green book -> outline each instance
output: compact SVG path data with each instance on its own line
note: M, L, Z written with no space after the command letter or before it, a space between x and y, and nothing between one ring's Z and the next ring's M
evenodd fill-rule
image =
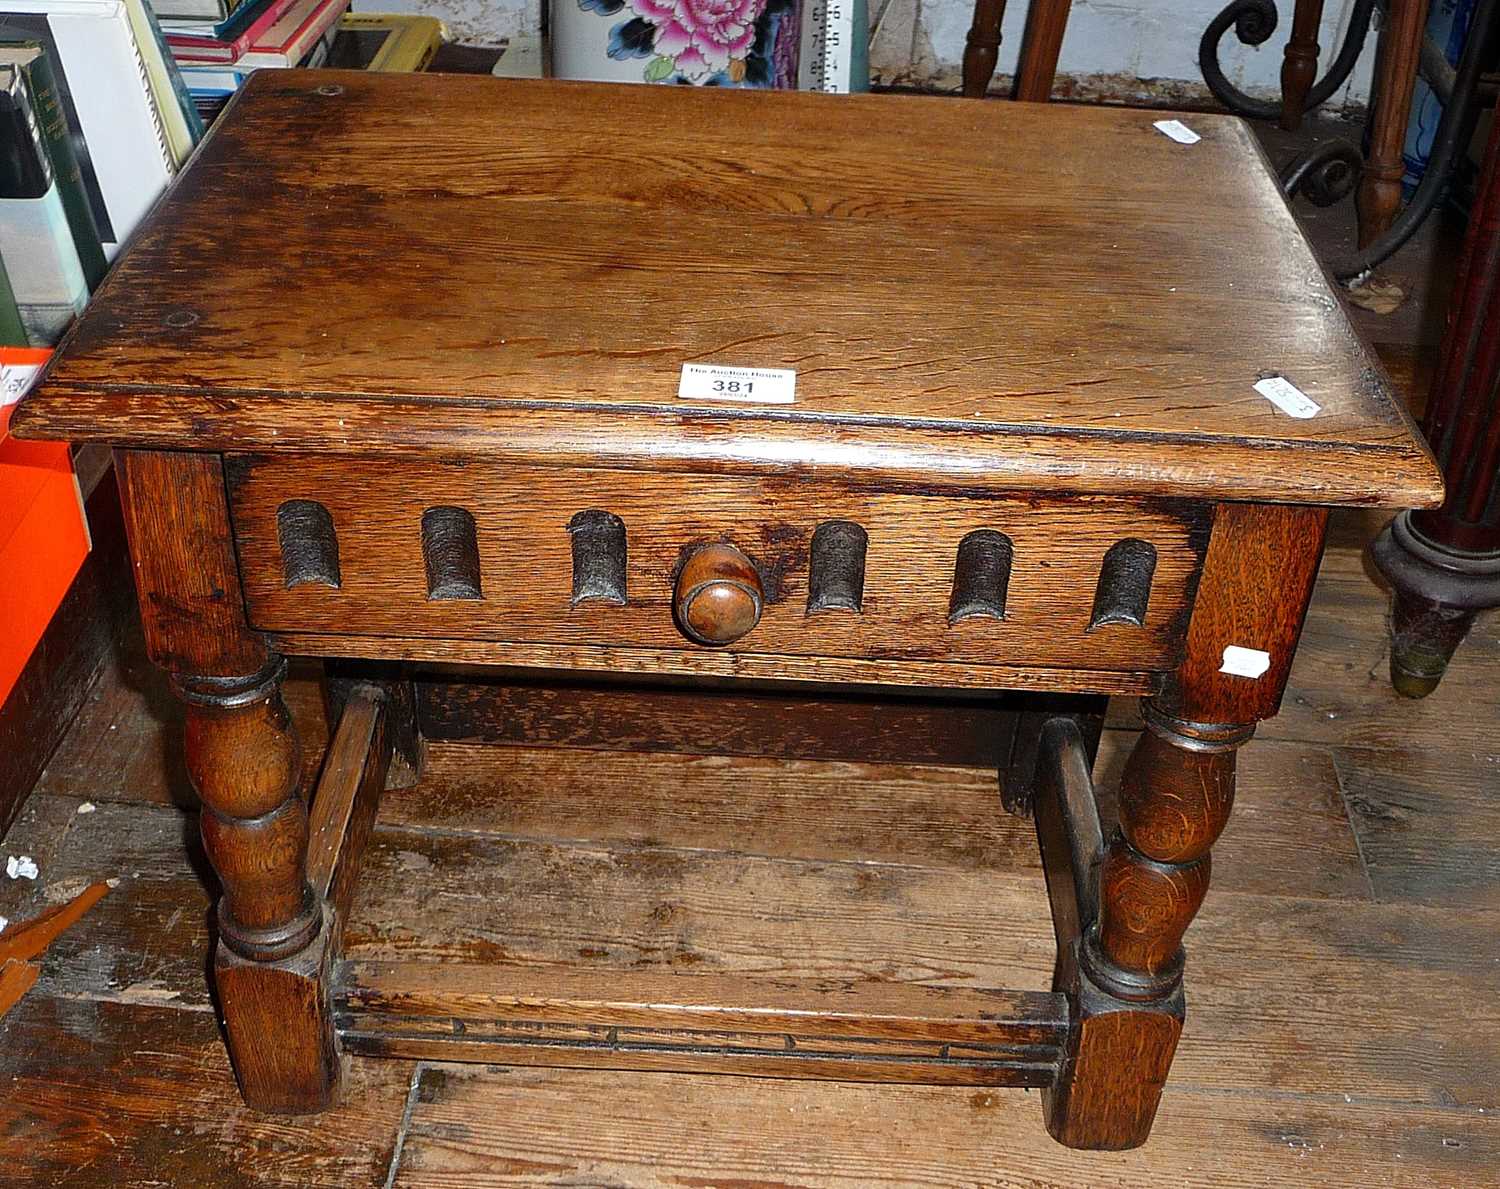
M69 227L89 290L95 289L106 274L107 262L85 188L53 70L43 45L35 41L0 43L0 67L14 66L24 78L42 141L50 159Z
M2 261L0 261L0 346L14 346L25 347L29 345L28 339L12 289Z

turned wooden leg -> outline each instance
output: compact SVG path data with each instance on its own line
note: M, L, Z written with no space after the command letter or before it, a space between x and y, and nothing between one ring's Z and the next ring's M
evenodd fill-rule
M234 1065L246 1102L259 1110L293 1113L315 1112L331 1105L338 1091L339 1066L324 986L328 956L323 908L307 883L308 810L299 790L300 760L298 740L280 693L284 664L278 657L259 673L244 678L176 677L173 689L187 707L185 743L188 774L203 804L200 826L205 851L222 885L214 963L216 987Z
M1395 589L1392 619L1391 679L1398 693L1421 698L1436 689L1452 656L1480 612L1500 606L1500 128L1491 133L1457 276L1439 364L1422 426L1443 470L1447 496L1440 510L1404 513L1372 543L1372 557Z
M1298 130L1305 112L1308 93L1315 82L1320 48L1317 39L1322 19L1324 6L1323 0L1296 0L1290 36L1284 51L1284 60L1281 72L1281 88L1282 96L1280 126L1289 131Z
M1001 26L1005 9L1005 0L976 0L972 23L967 36L962 68L962 93L966 98L983 98L996 67L1001 39Z
M245 623L220 462L218 456L127 450L116 456L148 655L172 675L173 689L187 707L185 742L187 772L203 803L201 830L206 853L222 884L214 960L215 984L232 1060L246 1102L257 1109L291 1113L317 1112L335 1102L341 1075L327 995L329 954L327 908L306 879L309 812L299 790L300 766L298 740L280 694L284 664Z
M1226 824L1233 801L1236 751L1278 709L1321 554L1327 514L1317 509L1222 504L1218 509L1181 663L1158 696L1143 703L1144 730L1127 761L1119 796L1119 824L1097 865L1098 879L1079 896L1077 940L1061 927L1055 984L1070 1000L1070 1032L1058 1081L1044 1099L1048 1129L1062 1143L1079 1148L1126 1149L1146 1142L1185 1017L1183 937L1208 892L1211 847ZM1249 676L1225 669L1224 652L1231 645L1264 653L1264 669ZM1056 824L1039 816L1044 855L1060 853ZM1049 869L1049 892L1059 882ZM1038 798L1039 809L1057 798Z
M1386 24L1379 37L1374 95L1376 104L1369 117L1369 148L1356 195L1359 247L1365 247L1389 229L1401 204L1402 151L1410 113L1427 8L1420 0L1390 0Z
M1019 101L1048 102L1052 92L1061 48L1071 10L1071 0L1031 0L1018 65L1014 98Z
M1182 938L1208 891L1211 847L1227 821L1234 796L1234 751L1253 734L1254 725L1229 727L1177 721L1148 703L1144 708L1146 728L1131 755L1121 784L1119 829L1108 846L1100 872L1099 919L1081 940L1077 971L1079 1016L1067 1068L1046 1104L1048 1128L1060 1142L1078 1148L1120 1149L1138 1146L1148 1137L1184 1018Z

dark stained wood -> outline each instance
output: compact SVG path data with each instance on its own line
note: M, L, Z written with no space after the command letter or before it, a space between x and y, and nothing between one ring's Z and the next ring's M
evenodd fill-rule
M1316 78L1320 47L1317 40L1322 21L1324 0L1296 0L1289 39L1286 43L1280 77L1281 93L1280 125L1285 130L1294 131L1300 127L1307 104L1307 96Z
M809 682L820 686L840 682L858 686L932 687L942 690L1021 690L1089 694L1149 694L1159 688L1160 675L1140 672L929 660L911 661L848 657L789 656L722 649L691 652L676 648L644 648L581 644L518 643L393 636L360 636L288 631L269 634L270 640L286 655L357 657L386 660L431 660L438 651L445 661L527 669L567 669L589 674L641 675L649 678L670 677L740 678L768 682Z
M995 768L1005 760L1013 727L1015 700L992 695L970 698L829 689L806 693L705 684L635 684L463 673L464 680L422 673L414 683L420 732L428 739L598 750L934 764Z
M1401 204L1404 167L1402 152L1410 114L1428 7L1417 0L1392 0L1378 40L1373 93L1379 98L1372 109L1366 133L1368 148L1355 197L1358 218L1359 246L1366 247L1388 230Z
M1123 1150L1140 1146L1151 1131L1181 1031L1184 1011L1181 986L1165 999L1130 1004L1101 991L1082 973L1074 991L1075 1017L1061 1076L1044 1101L1047 1126L1053 1137L1069 1148L1091 1150Z
M332 921L324 920L315 940L287 958L267 962L246 960L220 941L214 951L213 978L222 1013L226 1040L245 1103L258 1111L292 1115L321 1113L338 1104L344 1078L344 1063L338 1054L327 998Z
M668 1182L862 1189L877 1184L978 1186L1029 1185L1155 1189L1165 1181L1199 1188L1216 1184L1304 1184L1353 1189L1376 1183L1404 1188L1484 1183L1500 1154L1500 1136L1488 1117L1422 1104L1285 1096L1264 1098L1170 1085L1152 1145L1131 1153L1089 1153L1062 1148L1034 1127L1032 1095L953 1088L774 1083L751 1079L569 1071L426 1067L421 1071L394 1187L406 1189L457 1182L473 1189L582 1183L645 1186ZM666 1124L685 1102L692 1102L693 1126Z
M25 800L57 748L134 615L128 560L114 475L106 473L88 495L85 507L92 547L13 688L0 707L0 836L15 820Z
M763 587L762 615L733 650L738 663L750 655L858 657L951 664L955 661L1138 670L1172 668L1181 657L1182 632L1208 530L1206 509L1181 502L986 500L882 493L772 478L758 480L470 465L460 468L398 467L364 460L284 457L230 463L231 510L251 623L270 632L346 632L357 622L361 634L704 650L682 633L673 583L700 581L688 555L697 548L723 559L726 545L745 555L753 574L737 563L746 590L751 577ZM809 543L819 524L835 513L862 526L869 535L862 615L807 615ZM606 508L624 520L629 543L626 605L573 601L569 522L579 509ZM431 599L420 541L424 506L472 508L478 526L482 599ZM276 513L291 498L316 498L329 508L339 537L341 586L285 585ZM959 544L976 529L999 529L1014 546L1004 618L949 618ZM1156 549L1157 561L1145 625L1117 624L1091 630L1095 586L1109 549L1127 537L1143 539Z
M942 1084L1050 1086L1066 1024L1066 1007L1061 995L945 989L858 982L761 980L711 975L536 972L525 967L367 963L346 965L334 995L342 1044L349 1052L449 1060L735 1073L753 1076Z
M1325 567L1281 714L1240 754L1236 814L1214 851L1215 885L1191 933L1192 1006L1150 1144L1132 1153L1091 1153L1062 1149L1038 1125L1036 1096L1016 1091L428 1064L418 1074L396 1185L757 1180L815 1185L988 1184L1007 1178L1065 1187L1286 1183L1347 1187L1488 1184L1500 1141L1493 1113L1500 1060L1494 1029L1469 1006L1493 999L1494 868L1480 841L1494 835L1491 752L1497 703L1486 679L1500 639L1483 621L1442 688L1422 704L1397 699L1385 675L1381 592L1359 562L1364 541L1336 513ZM154 803L170 796L151 694L139 687L99 688L6 844L39 859L44 887L0 879L0 897L121 873L123 885L52 946L43 980L0 1027L0 1156L19 1184L384 1185L413 1064L354 1059L344 1110L316 1121L263 1118L239 1106L201 981L208 895L189 863L188 818ZM780 902L791 886L811 914L860 858L900 872L871 895L888 932L869 937L870 950L902 952L900 920L880 907L894 898L947 945L955 983L1045 987L1052 946L1026 825L995 811L993 771L442 745L420 786L385 796L381 831L399 841L424 828L596 841L631 864L630 842L665 837L729 867L700 881L637 884L640 903L687 905L672 926L715 962L756 952L727 889ZM425 885L446 932L462 912L474 915L473 947L497 933L491 899L435 893L497 887L479 866L454 864L440 847L424 886L398 862L365 871L388 888L365 928L393 933L419 961ZM556 881L540 911L585 914L563 894L580 868L547 851L523 862L526 886ZM1106 730L1097 774L1105 818L1134 731ZM1335 753L1381 900L1371 903L1332 771ZM318 689L291 678L286 698L305 740L322 716ZM733 850L780 855L809 882L763 881ZM818 945L809 932L766 931L766 953ZM0 909L15 921L31 910L0 898ZM98 802L98 812L74 816L79 797ZM693 1127L672 1122L691 1101ZM735 780L732 805L714 792ZM827 924L836 950L843 920ZM496 851L496 871L517 852Z
M342 1189L380 1186L395 1155L414 1067L405 1061L361 1062L351 1070L349 1104L315 1119L268 1118L241 1106L213 1013L161 1004L124 1003L46 996L39 987L0 1024L0 1074L7 1090L0 1098L0 1144L7 1160L4 1178L17 1185L102 1186L194 1185L233 1189L267 1188Z
M375 820L392 755L386 713L386 697L377 686L358 686L349 695L327 754L311 806L307 859L307 881L315 897L327 903L332 914L332 950L337 955L341 930L348 913L359 874L359 864Z
M837 1037L986 1045L1055 1045L1067 1027L1062 997L1048 993L834 980L773 980L707 974L613 973L538 970L523 966L353 962L342 969L336 994L340 1010L355 1016L384 1011L437 1025L449 1020L496 1021L503 1015L540 1024L656 1029L721 1030L773 1036L792 1034L828 1040Z
M1085 772L1091 770L1097 754L1107 706L1103 699L1053 698L1027 698L1026 707L1018 713L1009 753L1001 769L1002 803L1008 812L1024 817L1030 814L1038 779L1042 777L1039 767L1043 738L1049 723L1058 718L1067 719L1077 725L1084 754Z
M110 891L108 882L98 882L90 885L66 903L52 908L24 921L12 921L0 937L0 962L34 959L44 953L53 940L74 924Z
M145 660L138 625L110 659L78 717L78 729L69 733L38 782L36 792L99 801L147 802L193 808L198 804L180 759L185 708L172 694L168 677ZM302 744L302 788L314 787L328 735L324 710L323 664L315 661L292 661L282 691Z
M1069 1029L1057 1082L1045 1090L1043 1102L1049 1133L1070 1148L1119 1150L1139 1146L1150 1133L1185 1013L1180 985L1148 1002L1126 1002L1097 987L1084 963L1084 950L1117 921L1122 896L1112 884L1111 866L1121 864L1121 848L1115 845L1106 852L1082 733L1074 720L1056 717L1042 727L1037 747L1034 810L1057 942L1052 986L1069 997ZM1116 954L1106 938L1102 944L1113 960L1135 969L1137 954ZM1146 921L1138 934L1159 939L1159 921ZM1109 908L1100 921L1101 899Z
M367 694L373 686L383 703L383 727L388 739L390 755L386 770L386 787L409 787L419 780L426 761L426 745L417 715L416 690L407 667L343 659L331 659L321 664L324 717L329 722L338 722L350 698L357 690Z
M1430 695L1440 682L1454 654L1480 613L1500 606L1500 499L1500 351L1495 347L1500 328L1500 303L1495 293L1500 267L1500 134L1491 134L1459 266L1441 358L1422 426L1443 468L1447 494L1442 508L1403 514L1371 544L1371 558L1393 586L1391 677L1397 691L1413 699Z
M234 677L256 672L267 663L268 653L261 639L247 629L226 505L221 461L214 455L127 450L116 453L116 470L149 658L166 671L212 677Z
M1046 1111L1050 1132L1069 1146L1116 1149L1136 1147L1147 1140L1184 1016L1182 939L1208 892L1211 848L1227 822L1234 798L1235 752L1279 705L1322 551L1327 512L1320 509L1230 506L1220 508L1187 634L1187 656L1160 696L1143 706L1146 727L1133 748L1121 781L1116 830L1099 869L1099 917L1093 928L1081 919L1076 963L1060 956L1056 977L1069 996L1072 1024L1064 1065ZM1268 669L1257 678L1223 672L1225 647L1236 644L1268 653Z
M1425 736L1415 730L1402 749L1337 749L1334 754L1353 829L1357 835L1375 898L1383 901L1489 909L1500 908L1500 852L1491 841L1500 834L1500 799L1495 796L1496 762L1492 753L1467 754L1462 750L1425 746Z
M1158 112L956 103L925 97L712 93L439 76L281 73L257 79L114 269L45 381L14 415L16 432L217 450L335 449L650 469L824 474L965 490L1056 490L1339 503L1428 503L1438 495L1432 464L1333 295L1247 129L1237 120L1193 114L1202 141L1186 150L1150 127ZM678 376L686 360L799 369L798 403L790 408L676 400ZM1267 369L1287 376L1323 407L1317 418L1291 420L1251 388ZM408 340L412 256L435 261L424 273L421 341ZM369 228L401 227L405 253L368 253ZM614 130L653 128L646 169ZM418 171L389 149L417 138L430 147ZM933 267L935 258L984 260L985 268ZM297 270L266 270L266 259L298 259ZM499 111L513 135L489 135ZM364 344L383 341L378 369Z
M293 1114L325 1110L336 1101L341 1075L325 994L332 922L307 880L308 811L299 789L300 763L297 737L280 695L280 660L248 679L178 680L175 687L187 705L185 753L190 781L204 803L200 826L205 851L224 888L217 911L218 937L213 960L214 980L232 1058L245 1101L256 1109Z
M116 457L149 657L173 675L173 690L186 706L183 745L189 781L205 806L199 820L204 849L223 886L213 964L216 991L240 1087L248 1103L261 1109L294 1113L326 1109L336 1098L340 1075L324 988L328 931L322 904L306 883L307 809L300 791L300 744L279 690L286 666L246 624L219 459L213 455L120 451Z
M1028 6L1026 23L1017 68L1014 98L1019 101L1044 103L1049 100L1053 89L1059 56L1073 0L1031 0Z
M1048 1128L1070 1146L1127 1148L1146 1139L1182 1019L1181 940L1207 889L1208 854L1232 799L1232 752L1279 700L1321 547L1325 504L1432 500L1434 467L1330 292L1244 128L1205 116L1191 154L1158 135L1141 113L1064 114L1044 147L1023 107L928 105L801 96L712 96L339 74L252 82L75 327L21 421L31 433L67 420L120 447L149 651L184 702L187 773L203 800L203 849L222 884L214 965L218 1003L247 1104L288 1114L329 1108L342 1076L330 995L337 960L403 963L401 995L340 1002L339 1031L359 1053L561 1062L1049 1087ZM1075 902L1048 993L1038 879L841 857L824 865L775 853L705 854L653 838L615 847L411 825L367 833L391 747L419 763L413 704L388 693L390 740L338 674L329 701L347 706L328 766L309 881L309 822L278 650L349 659L522 665L791 682L1150 693L1102 861L1084 738L1072 726L1056 809L1065 816ZM673 395L685 360L795 366L803 384L793 405L729 406ZM813 615L812 536L833 517L859 527L866 546L857 614ZM618 517L611 599L578 598L578 514ZM682 132L683 159L653 151L645 182L608 123ZM869 982L941 988L956 1035L920 1012L891 1024L890 992ZM1286 373L1321 405L1317 418L1289 419L1253 392L1254 379ZM1225 644L1267 648L1273 670L1247 694L1216 668ZM698 616L694 596L721 589L750 602L736 617ZM1016 984L981 1021L951 989ZM431 962L485 966L451 1003ZM423 162L393 169L392 138L425 130ZM399 227L404 263L362 250L385 227ZM230 250L201 219L209 207L243 231ZM869 161L920 160L922 167L872 182ZM723 165L728 142L760 162L754 178ZM507 137L474 122L505 104ZM391 665L379 688L404 692L408 673ZM394 895L417 923L390 928ZM506 979L555 991L516 998ZM419 346L410 281L422 278ZM982 601L954 588L984 576Z
M765 597L761 575L756 565L738 549L728 544L712 543L695 548L682 562L673 587L673 616L680 630L693 642L708 645L731 644L751 632L760 621Z
M1322 509L1226 505L1219 507L1187 638L1187 657L1172 679L1160 704L1176 717L1210 723L1251 723L1276 715L1291 666L1322 553L1327 514ZM1223 673L1224 649L1231 645L1268 652L1270 668L1258 679Z
M1004 0L976 0L971 26L967 34L962 64L962 93L967 98L983 98L996 69L1001 41L1001 29L1006 5Z

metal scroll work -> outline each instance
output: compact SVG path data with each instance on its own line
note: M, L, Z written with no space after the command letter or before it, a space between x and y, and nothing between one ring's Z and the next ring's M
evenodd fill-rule
M1493 38L1499 0L1480 0L1473 14L1463 53L1456 71L1449 67L1441 51L1426 38L1420 58L1420 73L1445 106L1425 172L1413 196L1384 234L1356 251L1333 258L1327 265L1340 280L1358 277L1379 265L1408 241L1443 197L1454 168L1474 130L1484 55ZM1207 27L1200 43L1199 62L1205 82L1216 98L1234 113L1251 118L1275 118L1281 113L1281 102L1252 99L1229 82L1218 62L1219 44L1232 26L1240 42L1252 46L1266 43L1279 23L1273 0L1233 0ZM1362 152L1348 140L1336 138L1312 148L1287 164L1279 178L1288 199L1299 193L1320 207L1331 205L1352 193L1364 164ZM1378 1L1384 11L1384 0L1357 0L1342 46L1326 74L1312 85L1304 105L1307 111L1326 101L1346 81L1363 48Z
M1281 111L1281 102L1255 99L1236 88L1228 79L1219 63L1219 44L1232 26L1241 44L1258 47L1268 41L1279 25L1275 0L1232 0L1206 28L1199 45L1199 65L1206 84L1213 95L1233 113L1249 118L1267 119L1277 117ZM1307 111L1321 105L1347 80L1363 49L1377 0L1358 0L1351 14L1349 27L1339 51L1324 77L1316 81L1309 90L1305 104Z

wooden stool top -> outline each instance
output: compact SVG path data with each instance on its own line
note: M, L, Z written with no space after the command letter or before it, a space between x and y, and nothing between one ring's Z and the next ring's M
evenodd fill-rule
M1299 503L1425 505L1438 499L1441 481L1388 382L1351 327L1244 123L1228 117L1183 116L1202 141L1183 146L1152 127L1162 112L950 100L540 83L448 76L264 70L253 77L127 251L15 419L22 434L199 450L393 452L660 469L812 472L934 488L1154 494ZM796 370L795 404L736 403L677 395L687 362ZM1254 386L1282 375L1320 408L1305 419L1283 413Z

